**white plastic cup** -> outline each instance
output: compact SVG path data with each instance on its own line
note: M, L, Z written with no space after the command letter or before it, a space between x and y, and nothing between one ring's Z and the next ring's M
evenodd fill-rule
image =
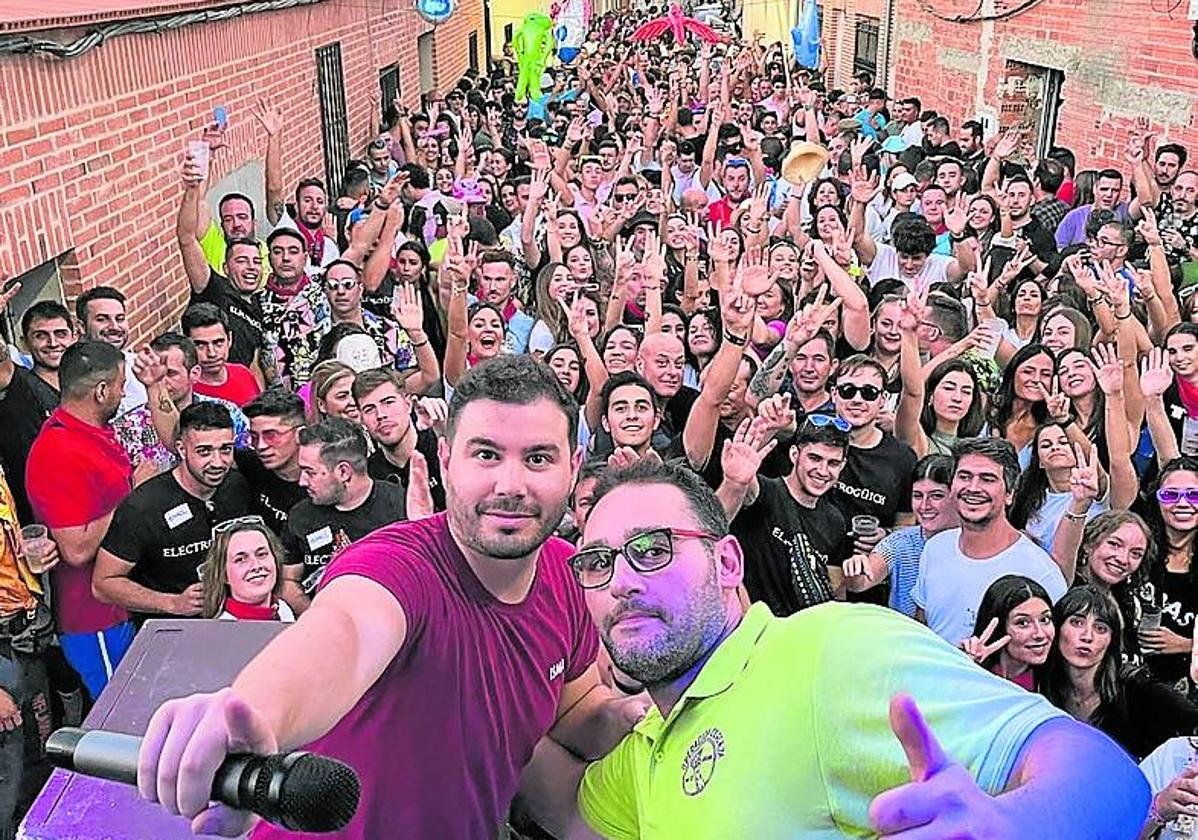
M21 529L22 548L26 563L32 573L37 574L43 573L47 569L46 561L53 548L53 542L45 525L35 524L26 526Z
M194 140L188 142L188 150L194 163L199 169L203 179L207 181L209 174L210 149L206 141L200 140Z

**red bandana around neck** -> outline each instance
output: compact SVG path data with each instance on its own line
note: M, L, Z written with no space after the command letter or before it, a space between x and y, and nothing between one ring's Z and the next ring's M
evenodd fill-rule
M312 265L318 267L323 264L325 234L321 225L311 229L301 220L296 218L296 227L306 243L309 259Z
M226 598L224 609L231 615L240 620L279 620L277 601L272 600L269 605L254 605L241 602L231 596Z

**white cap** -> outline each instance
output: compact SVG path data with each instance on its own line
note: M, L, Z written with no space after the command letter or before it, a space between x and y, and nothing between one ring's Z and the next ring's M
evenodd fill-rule
M336 347L334 358L349 366L356 373L383 366L378 347L373 338L365 334L354 334L346 337L339 341Z

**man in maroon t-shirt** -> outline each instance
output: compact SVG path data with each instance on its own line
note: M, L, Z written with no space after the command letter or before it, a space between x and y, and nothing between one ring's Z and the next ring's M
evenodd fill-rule
M98 696L133 639L133 629L127 613L119 607L101 603L92 595L92 575L95 557L119 503L130 491L134 476L128 456L109 425L121 405L125 375L122 351L104 342L82 340L63 352L58 372L61 402L45 423L31 449L26 467L26 490L38 521L46 525L58 546L61 560L52 573L55 611L62 649L67 661L78 672L93 699ZM149 461L139 467L138 478L153 475L154 463Z
M565 511L576 468L577 407L549 370L526 356L502 356L471 369L455 391L440 457L449 500L446 514L384 527L351 546L331 562L312 605L293 627L270 643L239 675L230 689L168 702L154 714L143 742L138 773L141 795L190 818L196 832L236 834L248 826L248 817L208 803L214 771L227 752L269 753L303 746L354 766L362 782L362 805L341 838L484 838L497 836L527 763L544 749L591 757L608 752L647 706L643 697L617 700L598 682L597 635L566 561L573 548L551 535ZM264 822L253 832L256 839L295 836Z
M261 384L248 367L228 361L232 341L228 318L224 311L211 303L197 303L188 307L181 318L181 329L196 345L201 372L199 380L193 386L194 391L202 395L226 400L242 408L262 392Z

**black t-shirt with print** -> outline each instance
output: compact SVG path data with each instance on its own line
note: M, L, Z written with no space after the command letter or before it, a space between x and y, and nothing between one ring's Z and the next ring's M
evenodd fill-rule
M290 511L283 539L288 564L303 563L302 586L306 594L313 595L329 561L337 551L379 528L406 518L404 491L396 484L375 480L368 498L354 510L342 511L333 506L316 505L308 497L296 504Z
M250 509L251 498L250 489L244 477L235 471L230 472L211 499L203 500L191 495L179 483L172 471L152 478L133 490L118 506L101 546L118 558L135 565L128 578L153 591L177 594L200 581L199 569L206 559L213 527L222 521L246 515Z
M1033 216L1028 223L1014 231L1015 235L1026 241L1032 254L1042 261L1048 262L1056 255L1058 250L1053 232L1048 231L1040 221Z
M740 541L745 553L745 586L751 600L765 602L776 616L784 616L832 599L832 591L827 571L827 565L840 565L847 555L848 544L845 536L848 530L844 516L826 497L819 499L814 509L799 504L790 493L783 479L758 477L760 492L753 504L743 507L732 524L732 532Z
M237 466L248 482L252 493L251 511L262 516L267 526L281 539L286 529L288 512L301 500L307 498L307 494L297 481L289 481L280 477L274 472L264 467L254 451L238 449L234 454Z
M59 392L34 373L20 366L15 366L9 386L0 393L0 452L0 462L12 493L20 520L28 524L35 520L25 489L26 464L31 447L45 421L59 403Z
M263 346L263 324L261 307L256 297L245 298L238 294L228 279L214 271L210 271L209 283L201 293L192 292L190 303L204 302L214 304L229 315L231 342L228 361L247 366L252 364L255 352Z
M858 515L872 515L877 517L882 527L892 528L898 513L910 512L910 496L913 472L917 459L914 451L887 432L883 432L881 442L869 450L850 445L840 480L829 496L848 521Z
M444 511L446 506L445 488L441 475L438 453L438 437L431 429L418 430L415 448L423 455L428 465L429 485L435 511ZM408 485L409 465L398 467L391 463L380 449L376 449L370 456L367 463L368 473L372 479L396 485L405 491Z
M424 316L423 329L438 359L443 359L445 354L446 340L438 312L437 305L427 284L421 283L419 289ZM377 291L362 293L362 308L383 319L395 320L392 310L396 285L394 273L388 269Z

